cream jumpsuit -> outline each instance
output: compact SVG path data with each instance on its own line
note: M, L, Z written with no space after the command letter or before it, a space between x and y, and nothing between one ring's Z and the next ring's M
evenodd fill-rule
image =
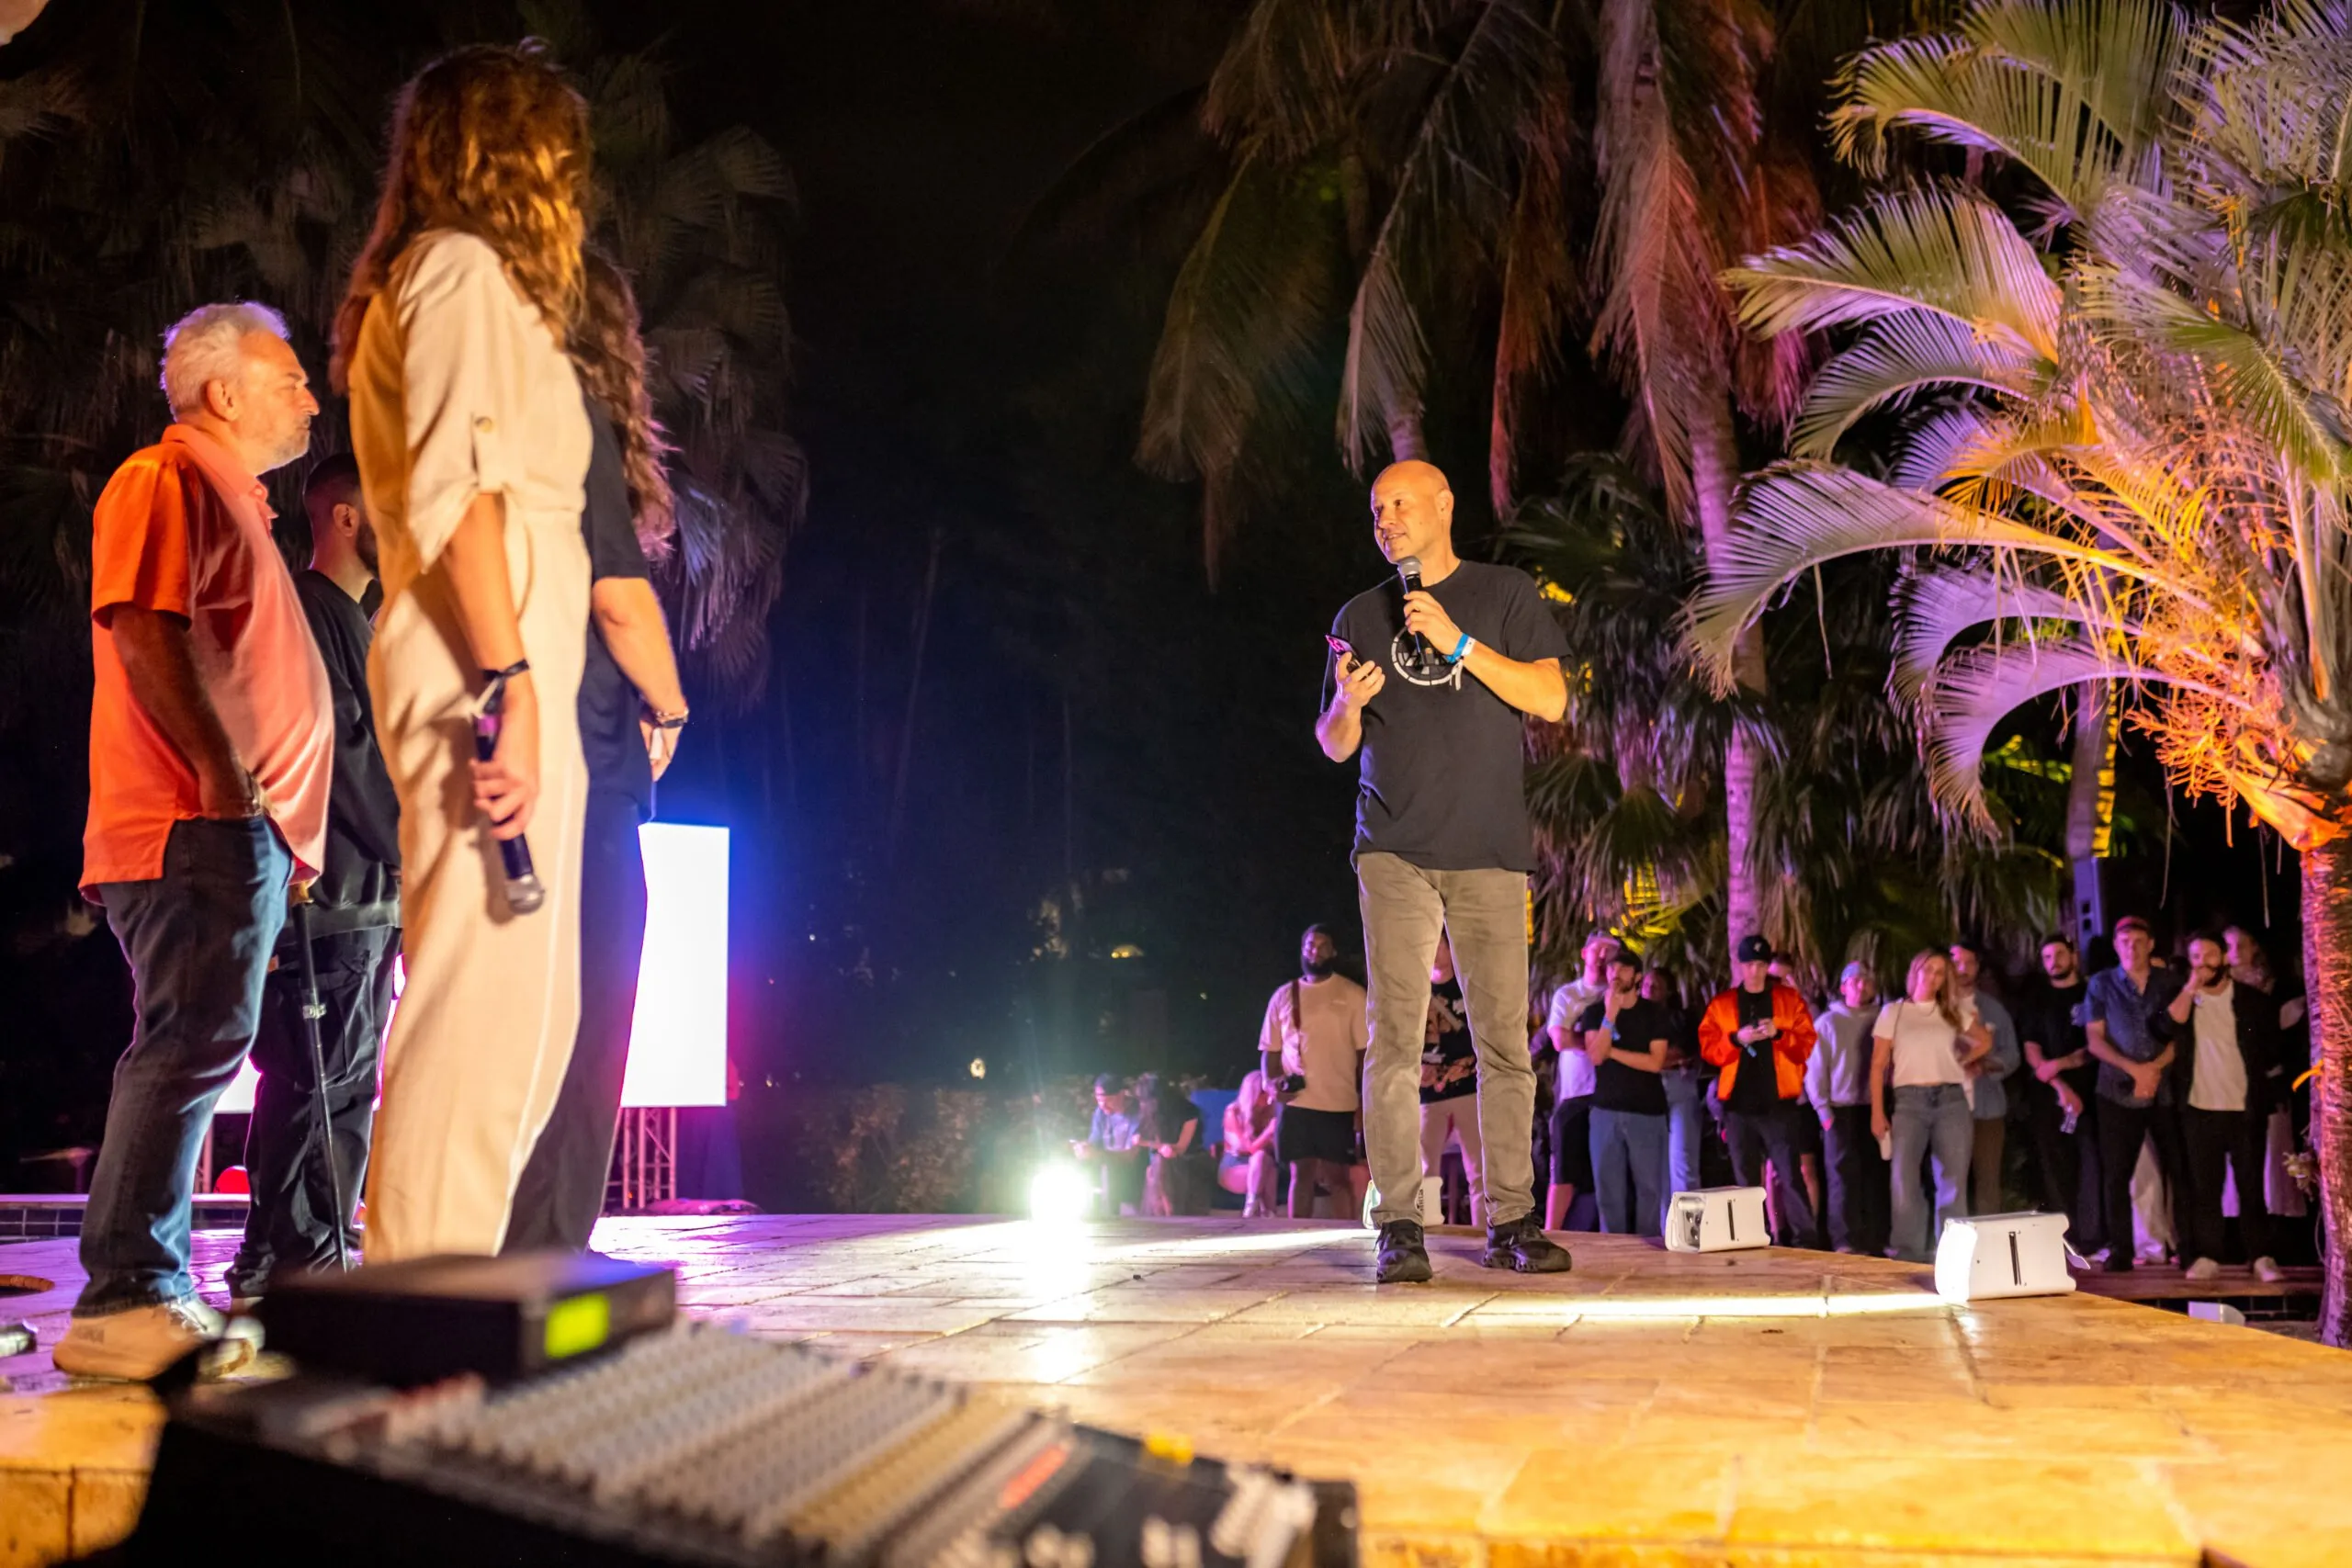
M505 1235L513 1192L563 1079L578 1017L579 873L587 777L575 720L592 581L580 523L592 437L573 369L551 332L507 278L496 252L473 235L437 230L412 242L367 313L350 364L350 416L364 491L378 535L385 595L369 664L379 742L400 800L406 984L384 1052L384 1083L368 1194L366 1253L371 1262L439 1253L495 1254ZM496 843L472 803L470 709L483 683L461 632L441 553L477 493L503 494L507 559L539 704L540 795L526 836L547 901L529 916L507 911Z

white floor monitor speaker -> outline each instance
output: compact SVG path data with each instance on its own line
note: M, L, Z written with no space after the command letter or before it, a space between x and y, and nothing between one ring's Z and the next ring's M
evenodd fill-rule
M1772 1243L1766 1213L1766 1194L1762 1188L1724 1187L1674 1193L1666 1228L1666 1246L1671 1251L1709 1252L1765 1247Z
M1939 1238L1934 1263L1937 1292L1949 1302L1962 1303L1978 1300L2066 1293L2077 1288L2068 1268L2064 1240L2068 1222L2064 1213L2018 1213L1949 1220Z

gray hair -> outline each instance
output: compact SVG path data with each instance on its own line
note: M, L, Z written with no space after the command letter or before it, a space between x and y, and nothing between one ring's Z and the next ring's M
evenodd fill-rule
M257 303L241 301L203 305L187 315L164 332L161 386L175 414L203 406L205 387L213 380L235 380L243 370L243 340L253 332L266 332L283 340L289 338L286 321L277 311Z

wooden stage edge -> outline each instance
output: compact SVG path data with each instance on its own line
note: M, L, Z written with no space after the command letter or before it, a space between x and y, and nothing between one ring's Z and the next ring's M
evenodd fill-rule
M1340 1225L1205 1219L1056 1226L967 1217L717 1216L605 1221L598 1246L619 1257L675 1263L690 1310L737 1319L749 1330L982 1384L1116 1430L1188 1434L1203 1453L1355 1480L1362 1491L1365 1568L1599 1568L2232 1563L2288 1568L2352 1562L2352 1355L2079 1293L1954 1308L1934 1297L1923 1268L1797 1251L1673 1256L1633 1238L1574 1235L1575 1272L1533 1279L1483 1270L1470 1232L1432 1233L1439 1279L1430 1286L1371 1288L1369 1236ZM0 1364L25 1389L0 1398L0 1565L43 1563L117 1540L135 1516L157 1418L142 1393L51 1392L45 1353ZM53 1342L80 1279L70 1240L0 1245L0 1273L48 1277L56 1290L0 1303ZM209 1290L236 1238L207 1232L197 1251Z

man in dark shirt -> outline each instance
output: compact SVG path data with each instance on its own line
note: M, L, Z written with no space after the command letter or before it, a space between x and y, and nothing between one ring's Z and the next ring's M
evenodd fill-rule
M2048 937L2041 950L2042 978L2026 996L2017 1021L2029 1077L2023 1077L2046 1204L2068 1213L2069 1244L2086 1257L2105 1246L2105 1219L2101 1201L2096 1122L2090 1111L2098 1080L2098 1065L2089 1055L2083 1026L2075 1019L2086 991L2075 945L2061 932Z
M2078 1011L2090 1055L2097 1060L2096 1111L2109 1255L2105 1267L2110 1272L2129 1271L2134 1265L2135 1233L2131 1185L2143 1144L2152 1141L2167 1192L2177 1193L2188 1165L2170 1070L2177 1054L2159 1021L2182 987L2179 976L2153 965L2154 939L2147 922L2136 915L2120 918L2113 930L2118 965L2091 977Z
M334 716L334 745L324 867L310 892L330 1137L344 1209L339 1217L319 1132L295 922L288 920L268 978L252 1054L260 1077L244 1145L251 1201L243 1240L225 1276L232 1301L248 1302L263 1293L273 1269L304 1269L334 1263L339 1226L346 1251L356 1251L350 1216L366 1175L378 1083L377 1070L398 943L399 807L378 743L367 673L373 609L381 601L375 543L354 459L342 453L321 460L307 477L303 500L312 536L311 564L295 577L296 589L328 677Z
M1373 1014L1365 1124L1371 1175L1379 1194L1376 1281L1426 1281L1432 1276L1419 1216L1419 1077L1433 957L1441 930L1449 935L1465 997L1477 1066L1487 1267L1547 1272L1567 1269L1570 1260L1534 1217L1529 1137L1535 1082L1528 1049L1527 874L1535 863L1523 788L1525 716L1556 721L1566 710L1565 637L1525 572L1458 559L1451 537L1453 499L1442 473L1425 462L1401 462L1383 471L1371 491L1375 540L1385 559L1418 566L1418 590L1388 581L1349 602L1337 617L1317 741L1334 762L1360 760L1355 846Z
M1662 1235L1663 1190L1667 1166L1668 1100L1661 1076L1669 1052L1672 1023L1663 1009L1641 997L1642 964L1638 957L1622 948L1610 964L1610 991L1585 1010L1576 1024L1596 1072L1589 1143L1602 1230L1612 1234Z
M604 409L592 399L588 409L594 441L582 522L593 571L586 661L577 696L579 727L589 781L582 861L580 1023L558 1099L516 1187L503 1250L586 1247L604 1201L623 1089L647 918L647 895L638 827L651 815L653 784L687 712L668 634L636 530L637 512L647 500L629 491L618 436Z

